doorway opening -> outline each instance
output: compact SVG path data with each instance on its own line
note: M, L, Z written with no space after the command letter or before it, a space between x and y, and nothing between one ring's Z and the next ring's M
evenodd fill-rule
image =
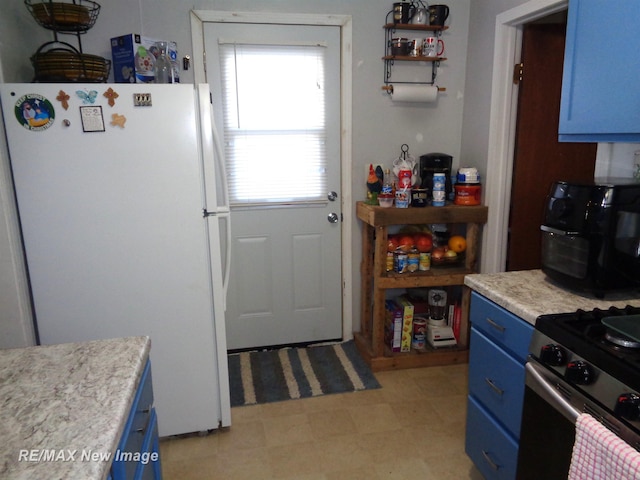
M213 60L206 56L207 33L211 25L237 25L262 27L278 26L278 28L299 27L335 28L339 29L338 42L340 71L338 83L339 97L338 117L343 123L338 136L340 165L337 177L342 193L338 199L341 222L339 235L340 243L343 247L338 260L338 289L336 295L342 297L334 304L338 305L338 313L334 316L341 316L342 324L337 326L343 340L351 339L353 334L352 309L352 255L350 250L353 220L351 188L351 83L351 37L351 17L346 15L297 14L208 11L193 10L191 14L191 20L194 62L194 77L196 83L209 83L206 61L213 64ZM322 242L317 241L318 235L299 236L298 240L308 246L315 241L319 245L315 252L321 252ZM278 211L270 209L270 213L280 215L278 222L287 222L286 215L292 206L286 205ZM322 256L303 255L294 263L301 266L311 259ZM293 255L299 250L282 248L275 250L268 251L287 252ZM244 252L256 256L256 250L250 245ZM294 287L300 287L304 283L292 282ZM301 310L312 311L305 303ZM240 232L241 224L236 223L236 232ZM246 236L247 244L256 240ZM230 38L236 39L238 32L234 32ZM240 252L237 258L248 258ZM279 343L273 339L268 342L273 345ZM276 256L275 265L281 264ZM321 287L313 290L322 293ZM279 285L285 282L278 282L271 285ZM260 310L269 313L269 309ZM262 305L269 305L266 300ZM215 68L209 64L209 69Z
M590 181L594 175L597 143L559 143L558 130L566 31L566 10L523 25L522 50L520 62L521 74L519 82L517 114L511 187L506 271L541 269L541 234L540 230L547 196L552 183L559 180L572 181Z
M483 230L483 252L481 260L481 273L492 273L504 271L506 263L511 192L517 111L517 88L513 83L513 66L520 60L521 52L523 26L538 19L566 10L568 5L567 0L533 0L498 15L496 21L492 83L488 156L485 196L489 210L487 226Z

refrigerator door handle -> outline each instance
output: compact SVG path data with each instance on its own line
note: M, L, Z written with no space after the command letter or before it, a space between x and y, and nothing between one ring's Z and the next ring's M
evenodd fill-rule
M228 217L230 212L229 211L229 210L224 208L220 208L215 211L210 211L205 208L202 209L204 219L205 218L210 217Z
M207 198L217 203L216 180L219 179L221 188L220 197L220 204L216 204L212 211L203 208L203 214L205 218L213 216L226 219L226 246L223 266L224 274L222 279L225 304L227 295L231 265L231 233L230 214L228 184L225 161L218 130L216 126L209 84L199 84L197 87L200 106L200 112L202 128L210 131L201 136L206 139L210 135L211 142L213 147L213 152L203 146L203 152L207 152L202 162L207 162L208 154L213 168L209 170L204 164L205 185L209 185Z
M231 244L232 238L231 234L230 207L228 183L224 153L223 153L218 130L216 126L212 102L211 103L210 111L211 115L211 127L213 135L213 142L215 150L217 154L217 160L216 165L221 176L222 198L222 205L218 205L218 217L226 217L226 241L223 285L224 299L224 307L226 312L226 302L231 266Z

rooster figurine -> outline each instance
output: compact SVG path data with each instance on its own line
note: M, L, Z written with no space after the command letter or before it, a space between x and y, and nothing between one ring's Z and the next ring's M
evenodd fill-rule
M367 180L367 203L375 205L378 203L377 199L378 193L380 193L382 189L383 181L383 172L381 167L374 168L373 164L370 164L368 177ZM377 170L379 170L379 175L377 171Z

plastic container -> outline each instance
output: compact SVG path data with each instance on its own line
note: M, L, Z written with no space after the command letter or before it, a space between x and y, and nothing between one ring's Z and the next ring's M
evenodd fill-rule
M445 177L445 173L434 173L433 176L432 202L432 206L444 206L446 198Z
M454 205L465 205L469 206L474 205L481 205L481 184L465 184L459 183L454 186L455 194Z
M410 203L411 195L411 189L405 190L397 190L395 196L395 204L396 208L408 208Z
M386 194L380 193L382 194L378 194L378 201L380 206L386 208L392 207L394 202L394 199L393 194Z
M427 189L418 188L412 189L411 194L411 207L423 207L427 206L428 202L428 193Z
M477 169L472 167L462 167L458 170L457 181L459 183L467 183L471 184L480 183L480 178Z
M457 178L457 182L454 186L455 195L454 200L454 205L464 205L468 206L479 205L481 204L481 189L480 178L476 168L468 167L464 167L459 169Z

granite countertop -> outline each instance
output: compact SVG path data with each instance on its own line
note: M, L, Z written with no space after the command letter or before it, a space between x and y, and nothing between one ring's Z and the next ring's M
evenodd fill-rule
M148 336L0 350L0 467L0 477L4 480L31 479L104 479L108 475L112 458L116 451L141 377L149 354L150 342ZM89 455L104 456L100 461Z
M488 274L470 274L465 277L465 284L480 294L514 314L533 325L537 317L544 314L572 312L578 309L589 310L596 308L606 309L612 306L621 307L628 305L640 307L640 292L614 293L608 294L602 299L569 291L562 288L553 283L541 270L529 270Z

